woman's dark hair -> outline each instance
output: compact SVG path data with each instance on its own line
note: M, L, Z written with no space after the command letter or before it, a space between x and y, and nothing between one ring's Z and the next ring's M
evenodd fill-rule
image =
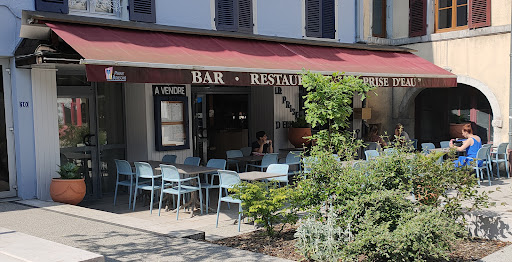
M466 124L462 127L464 128L461 130L470 134L474 134L473 133L472 129L471 124Z
M256 138L259 139L264 136L265 136L266 133L263 131L260 131L256 132Z

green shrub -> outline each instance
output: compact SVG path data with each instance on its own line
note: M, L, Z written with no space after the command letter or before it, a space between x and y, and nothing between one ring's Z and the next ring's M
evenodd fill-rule
M73 163L66 163L63 165L59 166L59 170L57 172L60 176L61 179L80 179L81 177L82 176L78 173L79 167L77 166Z
M266 232L269 236L274 236L274 225L283 223L282 229L286 223L295 224L298 219L296 213L286 208L290 202L293 191L289 186L277 187L277 182L268 182L270 183L257 182L251 183L243 182L231 190L235 193L234 197L242 200L242 207L244 214L248 217L253 218L255 223L264 225Z

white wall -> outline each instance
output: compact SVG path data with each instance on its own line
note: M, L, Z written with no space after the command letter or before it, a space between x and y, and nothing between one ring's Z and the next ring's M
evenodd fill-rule
M212 29L211 18L211 5L210 0L195 0L191 1L175 0L158 0L156 3L156 23L164 25L187 27L206 29Z
M59 154L58 122L57 101L56 69L41 69L33 68L31 72L34 116L34 122L35 138L34 142L35 146L37 186L37 198L43 200L51 200L49 189L52 177L58 177L56 172L60 161Z
M338 23L337 30L339 41L345 43L354 43L356 36L356 1L350 0L339 0L338 7Z
M302 12L302 8L301 1L295 0L257 0L257 20L258 34L264 35L297 38L301 38L302 36Z

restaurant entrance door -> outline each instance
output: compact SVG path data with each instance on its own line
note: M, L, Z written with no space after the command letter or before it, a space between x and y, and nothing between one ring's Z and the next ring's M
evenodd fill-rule
M102 84L86 83L90 86L58 86L57 99L59 130L60 160L62 164L70 162L80 167L79 171L86 180L86 199L96 199L101 198L103 194L115 191L116 168L114 159L125 159L125 153L126 149L125 140L123 97L122 84L108 83Z

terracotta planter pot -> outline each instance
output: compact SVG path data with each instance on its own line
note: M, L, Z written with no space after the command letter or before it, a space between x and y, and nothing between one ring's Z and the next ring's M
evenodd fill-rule
M50 194L53 201L57 202L70 204L75 205L81 202L85 195L86 191L86 187L84 179L67 179L53 178L50 187Z
M309 128L289 128L288 131L288 138L291 144L298 148L309 145L310 141L302 137L306 137L311 136L311 128L307 127Z

